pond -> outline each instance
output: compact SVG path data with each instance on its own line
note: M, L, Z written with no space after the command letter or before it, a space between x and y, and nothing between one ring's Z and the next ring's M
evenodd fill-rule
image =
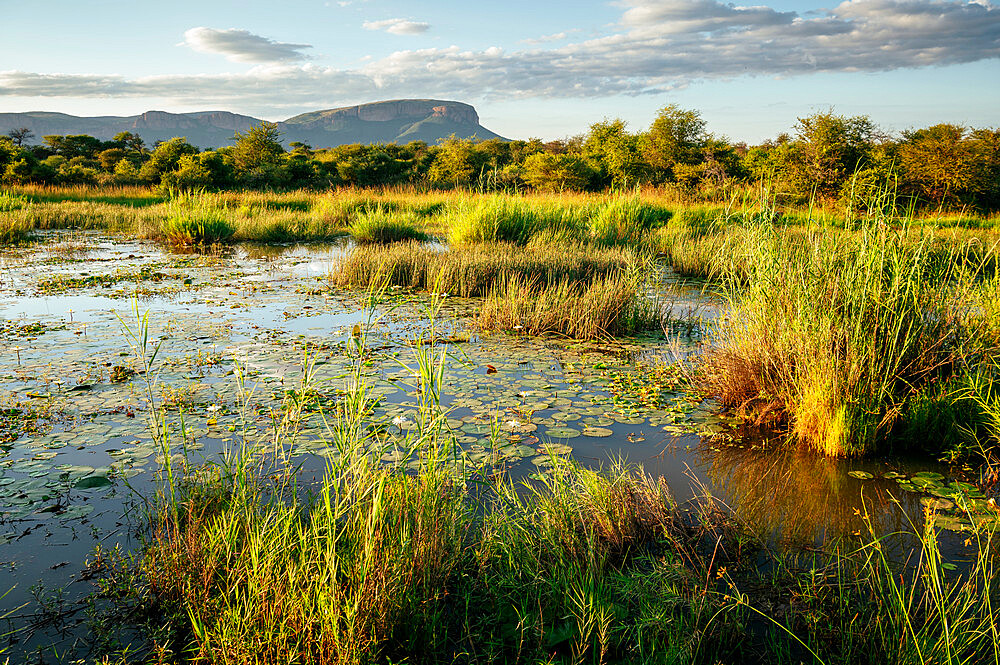
M432 323L430 296L393 289L371 310L365 293L330 289L326 277L348 244L239 246L220 254L172 254L156 244L63 231L27 248L6 249L0 257L0 593L4 656L49 662L52 653L85 653L90 627L79 602L93 592L90 567L96 547L134 551L147 500L155 491L154 476L163 461L148 431L143 395L146 377L138 375L123 325L135 325L134 304L149 315L150 336L160 344L154 390L173 429L174 457L212 461L244 440L261 450L270 447L275 414L287 392L298 388L308 364L320 399L334 399L347 380L357 325L368 325L366 376L372 394L382 396L376 412L401 433L413 422L413 343L431 335L449 342L442 397L464 459L472 465L500 465L516 478L529 479L563 455L595 468L621 458L666 479L679 502L710 492L742 521L783 547L813 546L866 531L866 514L878 533L904 532L921 523L925 504L946 510L957 492L985 504L961 472L921 459L842 461L819 458L736 428L716 404L685 391L673 361L700 352L706 327L725 310L721 300L663 270L654 295L668 300L672 316L665 332L619 341L587 342L478 333L470 323L478 301L444 297ZM318 478L335 450L325 443L326 426L319 412L304 417L288 450L306 479ZM943 544L947 555L959 561L965 552L959 530ZM968 518L947 512L943 524L960 530ZM499 449L490 443L494 427L503 430ZM895 541L902 557L908 544L902 536Z

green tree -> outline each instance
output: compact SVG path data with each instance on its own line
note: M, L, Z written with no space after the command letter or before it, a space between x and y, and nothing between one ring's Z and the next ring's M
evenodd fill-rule
M949 124L939 124L927 128L903 132L903 140L899 147L899 162L905 184L909 192L926 201L936 204L962 201L976 190L977 160L975 141L970 140L967 127Z
M489 157L488 153L479 150L476 142L471 139L461 139L452 135L440 144L428 172L428 178L431 183L440 186L466 186L476 181L486 168Z
M644 160L640 150L638 137L629 133L625 122L620 119L604 121L591 125L590 130L583 143L582 150L585 157L594 167L601 185L611 185L617 187L628 187L648 180L649 166Z
M285 151L278 139L280 135L278 127L275 123L264 122L259 125L252 127L245 132L236 132L234 136L235 144L229 153L236 177L241 180L252 180L269 184L280 177L279 171Z
M536 189L549 191L582 190L586 188L594 175L593 170L587 162L579 156L563 154L553 154L541 152L528 156L523 165L522 176L525 182Z
M798 119L795 129L797 138L793 145L793 152L785 166L792 185L801 192L805 193L814 189L818 194L828 196L837 195L848 178L862 165L873 145L876 133L876 125L866 116L843 117L829 111Z
M123 149L131 153L141 154L145 152L145 143L141 136L132 132L124 131L113 136L113 142L117 144Z
M675 104L670 104L659 111L649 130L642 138L641 143L643 156L655 174L655 178L660 181L670 181L678 179L677 165L695 166L702 163L708 138L705 121L701 118L698 111L682 109ZM687 169L684 173L691 173L692 169Z

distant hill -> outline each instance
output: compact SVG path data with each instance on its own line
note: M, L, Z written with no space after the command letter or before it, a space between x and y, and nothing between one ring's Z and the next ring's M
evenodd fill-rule
M297 140L319 149L353 143L405 143L418 139L432 144L453 134L461 138L503 138L479 124L479 118L474 106L452 101L407 99L380 102L305 113L277 123L284 145ZM82 117L49 112L0 113L0 135L18 127L29 127L36 136L33 142L40 142L42 136L53 134L87 134L106 141L123 130L137 133L149 144L179 136L202 148L231 146L234 133L261 123L261 119L222 111L214 111L177 114L158 111L150 111L136 116L114 116Z

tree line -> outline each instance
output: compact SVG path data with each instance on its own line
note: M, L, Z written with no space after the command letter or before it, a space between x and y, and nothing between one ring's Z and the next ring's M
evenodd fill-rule
M275 124L266 123L235 134L233 146L202 150L180 137L147 146L138 134L123 131L107 142L88 135L45 135L38 144L30 130L21 127L0 138L0 182L5 183L144 185L181 189L281 189L412 185L433 188L475 188L485 190L593 191L641 186L671 186L705 198L718 197L735 184L765 180L786 196L830 202L852 200L886 190L925 206L970 206L986 212L1000 209L1000 129L941 124L891 135L880 130L867 116L841 116L829 110L798 119L791 131L758 145L739 144L709 132L699 112L669 105L660 110L647 131L632 132L620 118L594 123L585 134L558 141L448 138L433 146L419 140L405 144L353 144L319 150L297 141L284 148Z

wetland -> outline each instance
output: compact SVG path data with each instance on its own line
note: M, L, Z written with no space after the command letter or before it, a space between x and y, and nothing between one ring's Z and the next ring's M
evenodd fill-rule
M0 657L16 662L182 662L390 662L424 653L467 662L860 662L892 655L902 662L985 662L998 656L992 616L995 510L990 433L997 328L988 308L996 276L958 250L938 251L940 231L914 254L897 248L892 265L976 265L976 275L945 275L951 311L903 304L896 319L864 309L870 290L830 308L864 318L866 341L892 325L892 348L911 348L891 367L871 360L885 350L871 344L847 375L861 401L843 400L816 376L832 377L857 341L848 335L806 373L807 345L776 351L764 328L781 329L781 311L758 307L763 299L838 298L818 289L790 296L760 274L788 256L751 257L742 231L707 230L641 201L583 203L553 222L552 201L513 234L502 225L537 202L418 201L398 232L397 210L360 203L340 235L303 223L308 241L200 243L197 224L165 236L37 223L29 240L0 249ZM259 214L219 205L214 218L236 227ZM826 285L846 269L843 253L836 262L810 265ZM749 234L760 221L748 214L729 222ZM862 637L866 620L877 626L878 647ZM911 334L920 317L946 323ZM909 660L914 653L948 654L949 659ZM914 293L888 280L868 287ZM167 203L203 214L205 203ZM878 386L859 368L878 367ZM489 607L489 621L469 607Z

